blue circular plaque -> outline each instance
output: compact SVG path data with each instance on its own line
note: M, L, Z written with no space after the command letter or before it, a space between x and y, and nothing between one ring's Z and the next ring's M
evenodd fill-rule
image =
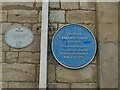
M96 41L94 36L91 31L87 28L81 25L75 24L69 24L71 25L67 25L59 29L54 35L52 41L52 51L54 56L59 63L65 67L72 69L77 69L82 68L89 64L93 59L95 55L96 51Z

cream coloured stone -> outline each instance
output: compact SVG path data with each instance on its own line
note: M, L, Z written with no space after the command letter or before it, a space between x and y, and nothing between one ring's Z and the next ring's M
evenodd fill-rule
M28 82L29 83L25 82L10 82L9 84L9 88L38 88L38 83L34 83Z
M62 66L57 66L56 69L56 78L58 82L89 82L94 83L92 82L97 82L97 69L96 65L89 65L85 67L86 68L76 70L72 70L65 68Z
M7 52L6 55L6 62L9 63L16 63L18 60L18 52Z
M76 88L86 88L88 89L93 88L91 89L95 88L98 88L98 84L96 83L72 83L71 88L71 90L74 90Z
M61 8L64 9L79 9L79 3L77 2L61 2ZM61 0L63 1L65 0Z
M9 11L8 12L8 22L14 22L27 23L34 23L38 22L38 11L34 10L11 10Z
M75 10L71 11L67 11L66 14L66 19L67 23L93 23L91 24L95 23L95 12L94 11L90 11L78 10Z
M54 10L50 11L50 15L49 19L50 17L50 22L60 22L58 23L63 22L64 24L65 20L65 11L61 10L56 11L58 10L52 11Z
M19 63L9 64L3 63L2 66L2 80L5 81L35 81L35 65L29 64L17 64Z
M99 76L100 80L100 87L103 88L118 88L118 44L114 43L99 43L99 59L100 63L99 70L100 70L99 74L100 78Z

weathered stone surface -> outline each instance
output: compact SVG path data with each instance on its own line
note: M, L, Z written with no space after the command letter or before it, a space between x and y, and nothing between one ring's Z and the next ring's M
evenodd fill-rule
M0 51L2 51L2 45L3 35L0 35Z
M41 35L41 25L39 24L34 24L32 28L33 33L36 35Z
M64 26L68 24L59 24L58 27L59 28L60 28Z
M105 3L97 3L97 5L98 9L97 7L98 14L97 12L98 16L98 17L100 21L98 22L105 23L118 23L118 3L116 2L110 3L112 2L105 2L107 3L103 2ZM112 18L111 19L111 17L112 17Z
M66 90L66 89L68 90L71 90L66 88L70 88L69 86L70 86L69 84L66 83L51 83L48 85L48 88L54 88L54 89L58 89L59 90L59 88L64 88L62 90ZM65 88L65 89L64 89Z
M1 52L0 51L0 55L2 53L2 60L0 60L0 63L5 62L6 54L5 52Z
M6 62L9 63L17 63L18 59L18 52L7 52L6 55Z
M28 28L31 29L32 27L33 26L29 23L25 23L24 25L23 23L23 26Z
M96 83L72 83L71 88L71 90L74 90L76 88L98 88L98 84Z
M7 44L6 45L4 41L2 44L2 51L9 51L9 46Z
M32 56L31 54L32 57L31 57L33 61L32 63L37 63L38 64L40 60L40 52L32 52Z
M39 11L39 20L37 21L42 22L42 11Z
M100 69L99 75L100 73L99 77L100 75L100 88L117 88L118 86L118 44L110 43L100 43L99 46L99 57L100 55L99 59L100 63L99 69Z
M67 23L95 23L95 12L93 11L87 11L79 10L76 10L72 11L67 11L66 15L66 19Z
M80 9L84 9L91 10L95 10L95 2L80 2Z
M53 23L49 25L49 29L48 32L49 30L49 35L54 35L57 30L57 24Z
M87 28L96 36L96 29L95 25L88 25L82 24Z
M52 53L52 52L51 50L48 54L48 63L51 64L57 65L58 63L54 57Z
M78 2L61 2L61 8L64 9L79 9L78 3L79 4ZM63 1L65 0L60 0Z
M0 87L2 84L2 88L8 88L8 82L0 82Z
M60 22L58 23L63 22L65 22L65 11L61 10L57 10L59 11L50 11L50 15L49 19L50 17L50 22Z
M38 83L34 83L28 82L30 83L22 82L10 82L9 84L9 88L38 88Z
M48 65L48 82L50 83L51 82L55 82L55 65Z
M101 42L118 42L118 6L117 2L115 3L99 3L97 4L98 10L97 8L98 15L97 13L98 17L97 15L98 19L98 24L99 22L98 27L98 40Z
M2 74L3 72L2 76L2 80L5 81L34 81L35 79L35 65L29 64L19 64L15 63L13 64L9 64L3 63L2 66Z
M19 58L18 62L21 63L27 63L32 61L31 55L33 54L30 52L20 52L19 54Z
M93 64L97 64L98 61L97 54L92 61L91 63Z
M29 23L34 23L38 22L38 11L34 10L11 10L9 11L8 12L8 22L17 22L24 23L28 22Z
M50 8L60 8L60 5L59 0L53 1L55 0L50 0Z
M35 67L37 67L36 71L37 71L36 77L36 81L39 82L39 78L40 70L40 64L39 64Z
M36 7L42 7L42 0L35 0L36 4Z
M119 24L111 23L105 23L107 24L103 23L99 23L98 30L98 38L99 42L118 42L118 26L117 25ZM103 29L103 27L104 27L104 28Z
M39 63L39 58L40 60L39 56L40 54L39 53L25 52L20 52L19 54L19 58L18 62L21 63Z
M2 21L7 21L7 11L2 11ZM0 18L0 20L1 20L1 19Z
M4 2L3 1L2 6L15 6L13 7L17 6L21 6L22 8L22 6L33 7L33 3L35 2L13 2L15 3L11 2Z
M89 65L85 67L85 68L77 70L72 70L65 68L61 66L57 66L56 69L56 78L58 82L92 82L90 83L95 82L97 82L97 69L96 65Z

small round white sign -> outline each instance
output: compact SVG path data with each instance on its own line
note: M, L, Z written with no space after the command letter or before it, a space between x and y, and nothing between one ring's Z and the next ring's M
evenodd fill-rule
M34 40L34 34L33 33L29 28L21 26L16 26L18 27L13 27L8 30L8 32L6 32L5 37L5 42L10 46L14 48L23 48L29 46Z

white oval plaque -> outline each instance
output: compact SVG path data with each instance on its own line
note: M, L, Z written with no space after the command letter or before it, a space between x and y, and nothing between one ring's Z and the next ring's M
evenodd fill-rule
M6 32L5 37L5 42L10 46L14 48L23 48L29 46L34 40L34 34L33 33L29 28L21 26L16 27L10 28L8 32Z

